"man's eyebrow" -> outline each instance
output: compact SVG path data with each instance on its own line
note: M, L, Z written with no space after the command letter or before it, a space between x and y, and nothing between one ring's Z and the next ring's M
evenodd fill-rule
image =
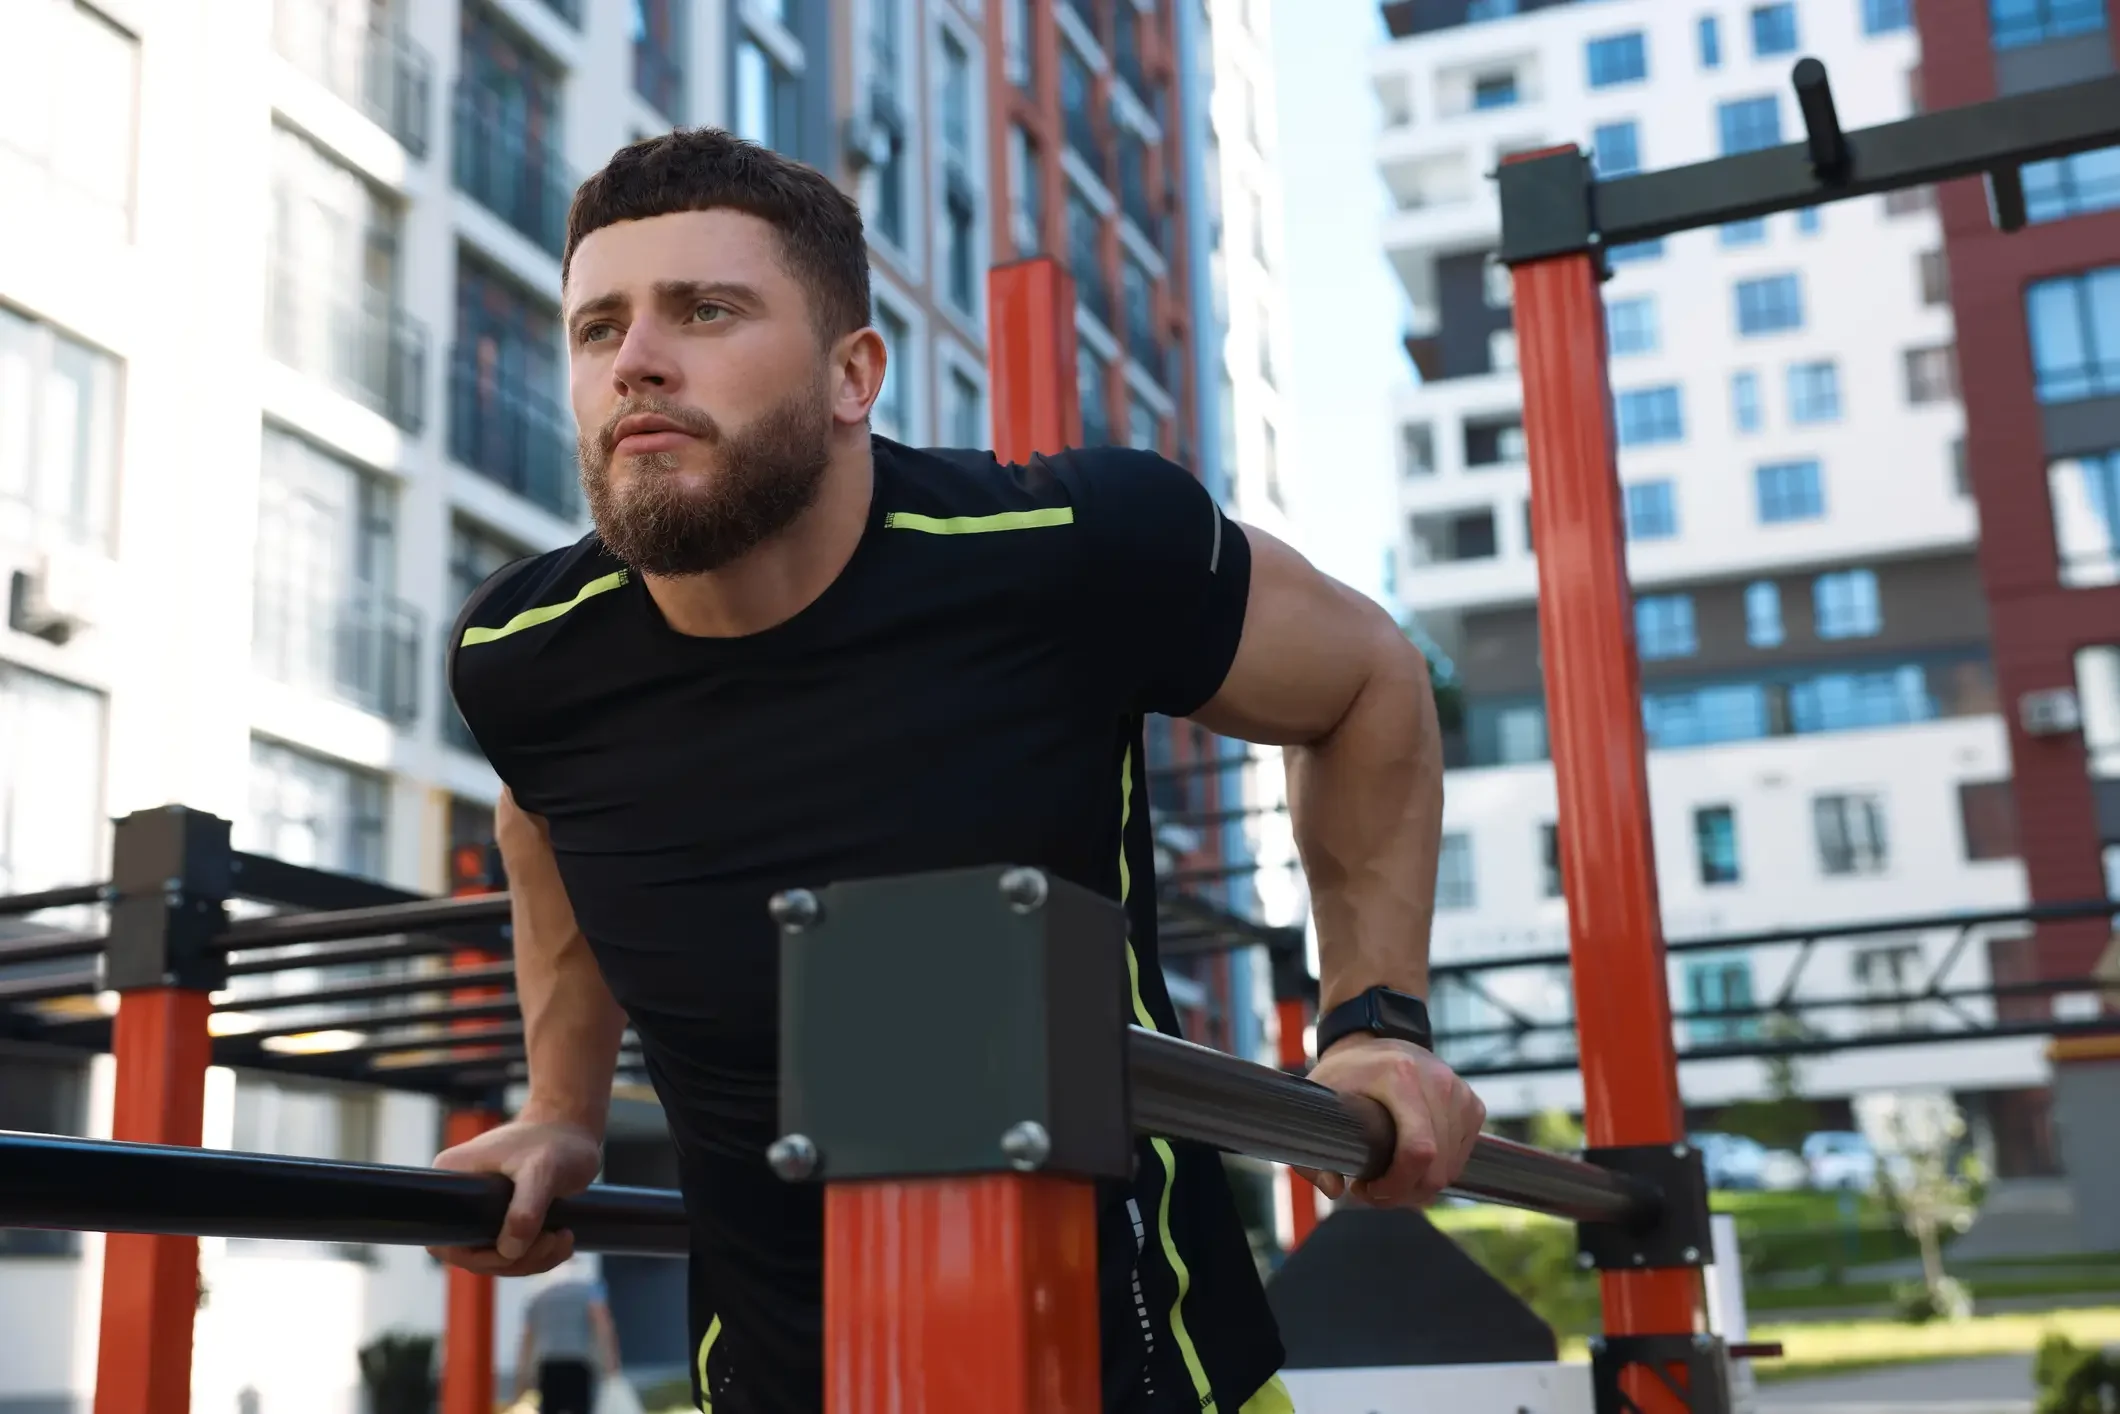
M570 327L577 325L586 317L611 313L625 308L629 302L622 293L610 292L585 301L572 312L568 321Z
M725 281L667 280L658 282L652 287L657 299L665 304L685 300L696 300L718 298L753 306L761 304L762 300L755 288L740 282Z

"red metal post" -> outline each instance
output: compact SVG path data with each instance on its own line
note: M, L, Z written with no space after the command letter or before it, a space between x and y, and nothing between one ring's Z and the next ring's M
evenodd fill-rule
M1278 1040L1278 1062L1284 1070L1300 1071L1306 1067L1309 1059L1306 1032L1309 1022L1309 1004L1301 998L1283 997L1276 1000ZM1315 1187L1292 1169L1283 1170L1291 1205L1292 1222L1291 1253L1304 1242L1318 1224L1318 1193Z
M1539 572L1539 616L1550 738L1558 795L1558 833L1567 904L1588 1143L1596 1147L1675 1143L1683 1134L1650 816L1643 732L1598 278L1590 256L1570 255L1514 267L1514 305ZM1612 1335L1692 1333L1702 1299L1698 1273L1680 1269L1606 1273L1601 1277L1605 1330ZM1631 1394L1650 1413L1675 1406L1667 1392L1642 1386Z
M106 1239L94 1414L184 1414L190 1407L193 1330L199 1295L197 1238L113 1233ZM211 1057L208 992L175 988L144 988L124 992L112 1031L116 1075L112 1132L115 1140L198 1147L202 1142L205 1076Z
M1077 360L1073 277L1053 258L1040 256L989 270L989 380L995 453L1004 462L1023 463L1035 454L1057 452L1079 442L1081 422L1075 378Z
M825 1224L825 1414L1094 1414L1101 1406L1095 1201L1091 1183L1053 1176L1004 1174L957 1179L848 1183L827 1189Z
M450 1266L446 1271L445 1340L442 1367L441 1414L493 1414L495 1403L494 1355L495 1327L495 1279ZM500 1124L500 1117L486 1110L457 1108L446 1113L444 1147L466 1143Z

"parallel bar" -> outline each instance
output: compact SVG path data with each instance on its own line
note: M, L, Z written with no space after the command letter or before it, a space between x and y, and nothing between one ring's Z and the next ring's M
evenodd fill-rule
M94 971L77 971L44 978L33 978L0 983L0 1004L21 1003L96 993L99 986L99 974Z
M316 1006L447 991L457 987L511 984L515 975L512 963L454 971L442 971L320 989L304 993L262 996L229 1001L217 1006L216 1011L252 1012L301 1006Z
M1390 1117L1375 1101L1340 1095L1314 1082L1174 1037L1135 1027L1129 1033L1129 1078L1134 1128L1139 1132L1204 1143L1224 1150L1301 1167L1366 1177L1382 1171L1394 1149ZM1568 1158L1484 1135L1454 1193L1585 1221L1626 1222L1644 1220L1654 1214L1657 1196L1629 1178Z
M393 941L305 953L276 953L261 957L247 957L228 963L228 976L259 975L291 970L337 967L444 954L463 949L462 941L437 934L413 934Z
M56 934L31 937L0 943L0 967L28 963L97 955L103 952L108 942L107 934L101 932Z
M1286 996L1276 999L1277 1039L1277 1058L1285 1074L1300 1074L1308 1068L1310 1060L1306 1038L1309 1022L1309 1004L1301 997ZM1292 1251L1301 1245L1318 1225L1319 1191L1291 1166L1281 1171L1290 1206L1291 1234L1288 1249Z
M40 891L0 896L0 916L13 916L54 908L107 901L111 889L109 883L62 887Z
M390 934L508 921L510 900L506 892L461 898L433 899L342 910L286 914L244 920L229 925L216 940L225 950L250 949L383 936Z
M110 1142L0 1131L0 1227L317 1241L385 1245L487 1245L499 1231L512 1192L508 1179L423 1168L356 1164L194 1149L176 1145ZM581 1250L644 1255L676 1255L689 1249L682 1199L676 1192L600 1185L552 1205L547 1229L572 1231Z

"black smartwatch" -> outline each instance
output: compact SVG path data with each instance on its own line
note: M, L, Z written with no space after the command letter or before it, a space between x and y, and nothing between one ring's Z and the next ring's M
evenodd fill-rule
M1428 1050L1433 1050L1433 1034L1426 1006L1421 999L1377 985L1328 1011L1316 1024L1315 1047L1320 1058L1337 1042L1357 1033L1410 1042Z

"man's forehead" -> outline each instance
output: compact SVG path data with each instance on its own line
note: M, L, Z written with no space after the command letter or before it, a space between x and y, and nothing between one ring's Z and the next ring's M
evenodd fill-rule
M777 234L768 222L744 212L720 209L673 213L611 224L585 235L575 249L568 273L569 303L615 294L636 298L645 297L657 284L678 281L701 283L741 283L759 289L784 276L778 259Z

